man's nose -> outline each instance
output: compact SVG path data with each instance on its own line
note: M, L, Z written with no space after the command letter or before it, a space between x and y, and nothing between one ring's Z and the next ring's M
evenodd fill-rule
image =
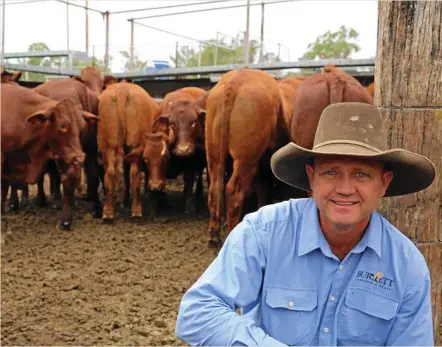
M349 195L354 193L355 191L355 187L351 179L350 175L343 174L341 177L338 181L335 188L336 192L345 195Z

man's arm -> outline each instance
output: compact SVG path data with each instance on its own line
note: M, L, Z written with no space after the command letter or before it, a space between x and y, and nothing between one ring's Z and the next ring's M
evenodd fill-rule
M431 282L428 268L422 255L420 253L415 255L416 260L413 264L408 274L407 286L405 290L405 293L398 312L388 337L386 345L395 346L408 346L412 345L427 346L434 346L431 299Z
M226 346L238 345L253 346L287 346L266 334L263 330L255 325L254 321L236 313L235 309L245 306L255 301L259 296L266 264L267 235L265 230L256 230L246 216L243 221L232 230L217 257L194 285L185 294L180 305L175 332L177 337L192 345L203 345Z

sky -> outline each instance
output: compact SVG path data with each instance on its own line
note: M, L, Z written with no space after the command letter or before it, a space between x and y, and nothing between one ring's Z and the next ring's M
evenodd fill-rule
M370 58L376 56L377 32L377 0L337 1L300 1L265 5L264 36L265 51L278 52L278 42L280 46L280 56L283 61L295 61L306 52L308 44L314 42L317 37L328 30L335 31L342 25L354 28L359 34L358 43L362 49L351 57L359 59ZM27 51L29 45L34 42L43 42L52 50L67 50L67 5L53 0L44 1L26 0L6 0L5 41L5 53ZM218 35L228 40L246 31L246 7L137 20L138 22L199 40L213 39ZM232 0L219 3L200 5L173 9L144 11L110 15L110 53L113 57L112 72L122 72L124 61L119 51L129 51L130 43L130 24L126 19L164 13L181 12L189 10L246 4L246 0ZM170 60L169 56L175 54L176 41L179 46L199 47L198 42L153 30L136 24L134 38L135 51L140 60ZM89 0L89 7L103 11L120 11L172 5L203 1L187 0L140 0L136 1L118 0ZM69 6L69 46L71 50L85 51L85 9ZM89 54L102 58L105 50L105 21L100 13L89 12ZM261 6L250 6L250 36L259 42L261 22ZM84 5L86 0L69 0L73 4ZM251 0L251 4L260 4L262 0ZM22 4L17 2L34 1ZM264 0L270 2L275 0Z

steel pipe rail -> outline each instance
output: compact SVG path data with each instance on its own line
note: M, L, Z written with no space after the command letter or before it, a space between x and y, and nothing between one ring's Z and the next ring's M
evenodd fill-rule
M320 68L328 64L336 65L338 67L350 67L371 66L375 66L375 59L326 59L328 60L308 61L284 62L272 63L250 64L247 67L251 69L270 70L277 70L297 68ZM177 68L168 68L153 72L115 73L112 75L118 78L128 78L132 79L150 77L178 76L200 74L224 73L234 69L240 69L246 67L244 64L232 64L228 65L210 66Z
M30 72L41 73L51 75L62 75L71 76L80 75L80 71L76 70L60 68L53 68L33 65L17 64L3 63L3 69L6 70L25 71Z
M65 50L61 50L59 51L39 51L25 52L21 52L5 53L4 58L7 59L23 58L27 58L42 57L40 58L49 57L67 57L71 55L74 56L81 56L85 58L87 57L86 53L84 52L71 50L69 51Z
M176 68L168 68L153 72L113 73L112 75L118 78L136 79L139 78L149 78L169 76L178 76L204 74L224 73L234 69L244 68L245 64L232 64L228 65ZM375 66L375 58L370 59L331 59L312 61L283 62L273 63L249 64L248 68L252 69L269 70L279 70L297 68L320 68L328 64L336 65L338 67L350 67L371 66ZM81 71L69 69L54 68L30 65L4 63L4 69L33 72L58 75L79 75Z

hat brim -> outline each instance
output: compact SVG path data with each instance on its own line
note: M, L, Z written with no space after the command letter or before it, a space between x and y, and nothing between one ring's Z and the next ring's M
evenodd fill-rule
M430 186L434 179L436 172L434 164L424 156L401 149L393 149L379 153L367 152L345 148L352 146L345 144L335 144L331 151L320 151L308 150L291 142L274 153L271 159L271 168L275 176L280 180L294 187L307 191L311 191L309 182L305 167L315 157L342 156L369 159L381 161L388 164L388 169L393 172L393 178L386 192L385 196L398 196L412 193L420 191Z

